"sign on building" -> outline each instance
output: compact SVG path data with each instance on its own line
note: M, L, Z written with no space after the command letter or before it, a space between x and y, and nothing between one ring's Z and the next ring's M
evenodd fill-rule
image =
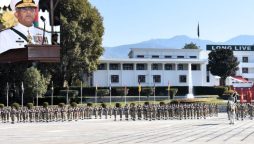
M210 50L223 49L229 49L233 51L254 51L254 46L252 45L206 45L206 50Z

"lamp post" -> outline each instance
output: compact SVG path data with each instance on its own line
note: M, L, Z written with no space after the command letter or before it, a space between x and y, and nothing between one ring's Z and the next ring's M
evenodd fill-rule
M8 108L9 95L9 85L7 81L6 94L6 105Z
M51 106L53 106L53 96L54 92L53 81L52 81L51 94Z
M37 87L36 92L36 105L38 108L38 80L36 83L36 89Z

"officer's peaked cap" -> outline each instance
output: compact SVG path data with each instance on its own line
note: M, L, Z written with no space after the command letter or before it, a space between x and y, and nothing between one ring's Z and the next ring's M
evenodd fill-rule
M16 8L29 7L37 7L39 0L12 0L10 6L13 11L15 11Z

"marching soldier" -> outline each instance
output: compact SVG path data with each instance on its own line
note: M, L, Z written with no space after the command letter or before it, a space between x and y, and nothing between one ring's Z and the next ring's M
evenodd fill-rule
M105 118L106 120L108 116L108 108L106 106L103 110Z
M115 106L113 109L114 121L116 121L118 108Z
M129 116L129 108L127 103L124 108L125 121L126 120L128 120Z
M122 121L122 118L124 110L121 106L118 108L119 115L120 117L120 121Z
M137 108L137 112L138 120L141 120L142 118L142 109L141 105L138 105Z
M11 118L11 123L14 124L15 123L16 109L13 107L12 106L10 114Z
M94 116L96 120L98 116L98 110L96 106L95 106L93 110L94 112Z
M104 107L100 106L99 105L98 114L101 120L103 112L103 108Z

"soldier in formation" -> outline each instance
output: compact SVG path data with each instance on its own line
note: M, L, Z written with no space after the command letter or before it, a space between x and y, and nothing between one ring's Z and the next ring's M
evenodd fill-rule
M31 108L25 107L17 108L13 107L6 107L0 108L0 123L24 123L31 122L29 123L40 122L54 122L75 121L89 119L103 118L107 119L111 117L112 114L115 121L124 119L127 120L150 120L148 121L157 120L169 120L200 119L206 119L210 117L218 116L218 106L215 104L194 103L190 104L187 103L183 104L146 104L142 105L140 104L136 105L132 103L133 104L128 105L127 103L124 107L118 107L114 106L113 109L110 105L108 108L104 106L80 106L74 107L68 106L58 107L60 106L40 107L35 107ZM251 104L243 104L237 103L236 114L236 119L241 120L248 118L253 120L254 112L254 106Z

